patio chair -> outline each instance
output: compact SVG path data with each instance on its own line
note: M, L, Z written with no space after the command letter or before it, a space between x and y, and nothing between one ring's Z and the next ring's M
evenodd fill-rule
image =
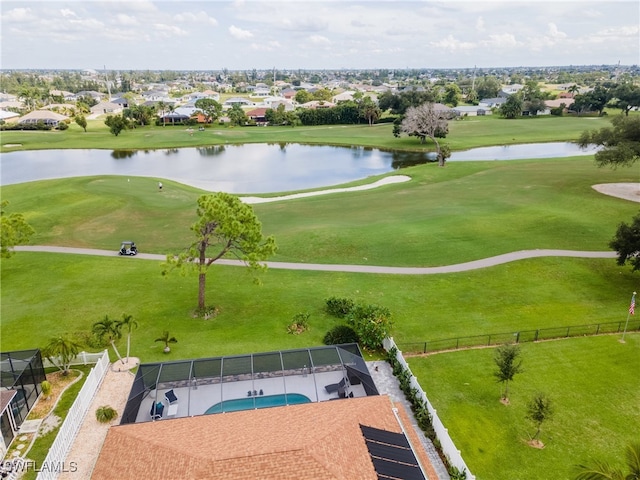
M173 390L173 388L165 393L165 398L167 401L169 405L170 405L178 401L178 399L175 394Z
M152 419L156 420L162 418L164 408L164 404L161 402L156 402L158 403L153 403L151 409L150 414Z
M325 387L326 392L329 393L337 392L340 389L345 387L346 383L346 379L344 378L338 383L327 385Z

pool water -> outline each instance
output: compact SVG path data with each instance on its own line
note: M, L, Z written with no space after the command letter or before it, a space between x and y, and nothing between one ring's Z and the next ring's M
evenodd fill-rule
M265 408L277 406L292 405L298 404L311 403L311 399L301 394L294 393L290 394L282 394L263 396L259 396L228 400L218 403L206 410L205 414L210 414L246 410L258 408Z

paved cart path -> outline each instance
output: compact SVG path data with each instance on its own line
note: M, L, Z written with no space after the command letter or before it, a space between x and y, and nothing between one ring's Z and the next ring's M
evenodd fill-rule
M468 262L444 266L432 267L400 267L365 265L318 264L281 262L265 262L269 268L276 269L324 271L358 273L368 273L414 275L453 273L479 269L530 258L551 257L600 258L617 258L616 252L606 251L583 251L544 249L522 250ZM17 246L14 250L21 251L92 255L115 257L119 256L116 251L49 246ZM140 253L136 256L123 258L123 261L140 259L162 261L166 259L166 255ZM222 259L215 262L222 265L242 266L245 264L238 260L226 260Z

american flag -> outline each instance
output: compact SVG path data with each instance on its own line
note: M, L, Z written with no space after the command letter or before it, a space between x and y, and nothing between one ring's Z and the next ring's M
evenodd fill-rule
M629 313L632 315L636 314L635 313L635 295L636 297L635 291L634 294L632 296L631 303L629 309Z

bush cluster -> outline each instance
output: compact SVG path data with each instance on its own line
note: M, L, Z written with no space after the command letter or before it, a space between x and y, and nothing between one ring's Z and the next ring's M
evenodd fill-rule
M331 315L336 317L343 318L347 316L351 311L354 308L355 304L352 299L346 298L331 297L326 300L326 311Z
M350 327L346 325L338 325L327 332L322 342L326 345L335 345L351 343L358 343L359 339L357 333Z
M299 334L304 332L309 329L309 324L308 322L310 315L309 313L297 313L293 318L291 323L287 327L287 332L290 334Z
M346 318L348 325L355 334L356 341L364 348L370 350L377 350L381 348L384 339L390 335L392 324L390 311L387 308L375 305L360 305L355 303L352 299L346 298L330 297L325 301L326 305L326 310L329 314L339 318ZM325 337L325 344L334 344L338 343L337 338L341 340L345 338L354 338L348 331L343 328L334 333L334 330L329 331ZM339 342L342 343L351 343L349 342Z
M358 336L361 345L365 348L371 350L377 350L381 348L385 338L389 336L392 327L391 312L385 307L374 305L355 305L347 317L348 324L354 329Z
M25 124L13 123L8 123L0 126L0 130L7 131L11 131L15 130L20 131L30 131L45 130L47 131L52 130L52 126L48 125L43 122L38 122L36 123Z

